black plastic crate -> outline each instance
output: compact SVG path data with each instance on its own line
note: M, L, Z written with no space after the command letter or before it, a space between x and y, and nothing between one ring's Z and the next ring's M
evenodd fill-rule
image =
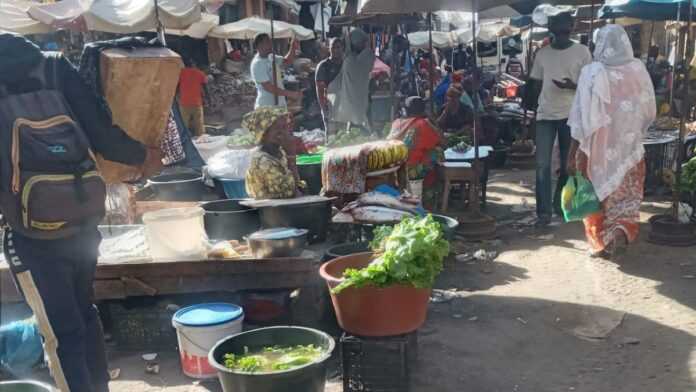
M118 303L110 303L105 307L107 311L105 327L112 335L115 342L120 349L135 349L139 350L148 349L152 350L176 347L177 343L176 331L172 325L172 318L177 308L168 308L162 304L129 307Z
M417 332L409 334L391 337L375 338L358 337L344 334L340 341L342 361L344 392L407 392L409 388L410 362L417 358Z

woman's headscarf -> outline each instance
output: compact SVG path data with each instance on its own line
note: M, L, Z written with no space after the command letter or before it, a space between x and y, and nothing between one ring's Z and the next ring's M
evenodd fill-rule
M594 39L595 44L594 57L595 61L599 62L608 66L618 66L626 64L634 60L634 52L628 35L622 26L610 24L598 30Z
M262 107L244 115L241 125L243 128L248 129L254 136L258 144L263 140L265 134L278 119L289 115L288 109L277 107Z
M406 113L408 117L423 117L426 115L425 112L426 107L425 102L421 97L417 96L413 96L405 99L405 107Z

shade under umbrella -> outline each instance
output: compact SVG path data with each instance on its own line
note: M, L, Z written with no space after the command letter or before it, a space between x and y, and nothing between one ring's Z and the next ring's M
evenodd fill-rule
M657 21L684 20L688 17L689 11L689 0L611 0L599 9L599 17L603 19L610 19L626 17ZM691 4L696 7L696 0L692 0Z

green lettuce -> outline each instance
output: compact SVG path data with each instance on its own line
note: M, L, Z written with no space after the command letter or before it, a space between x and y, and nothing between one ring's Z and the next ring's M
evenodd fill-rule
M346 288L353 287L357 288L370 285L379 287L383 287L400 284L408 284L418 288L431 288L436 278L442 270L444 258L449 254L449 242L445 241L442 226L429 215L424 218L406 218L394 227L380 227L375 230L375 238L371 244L378 257L367 266L361 269L347 269L344 273L344 280L331 291L336 295Z

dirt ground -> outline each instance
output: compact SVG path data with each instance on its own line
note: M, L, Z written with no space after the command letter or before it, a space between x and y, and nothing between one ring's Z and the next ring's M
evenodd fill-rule
M647 220L652 214L666 212L668 204L661 202L646 202L643 207L641 237L620 264L588 258L581 224L557 225L543 236L528 227L518 227L521 221L528 221L533 211L521 211L524 198L533 210L533 171L505 171L493 173L490 180L487 211L498 219L499 240L476 244L456 243L458 253L467 254L483 248L498 253L494 261L481 261L467 257L449 261L436 286L446 292L439 302L431 304L427 323L419 332L418 360L411 368L411 391L551 392L564 391L591 392L696 392L696 258L692 248L657 247L646 242L648 230ZM185 391L189 392L220 391L217 381L195 383L181 375L176 352L160 353L161 372L158 376L145 375L140 354L112 353L110 367L120 369L120 376L110 384L113 392ZM340 380L335 378L326 388L331 392L341 392Z

